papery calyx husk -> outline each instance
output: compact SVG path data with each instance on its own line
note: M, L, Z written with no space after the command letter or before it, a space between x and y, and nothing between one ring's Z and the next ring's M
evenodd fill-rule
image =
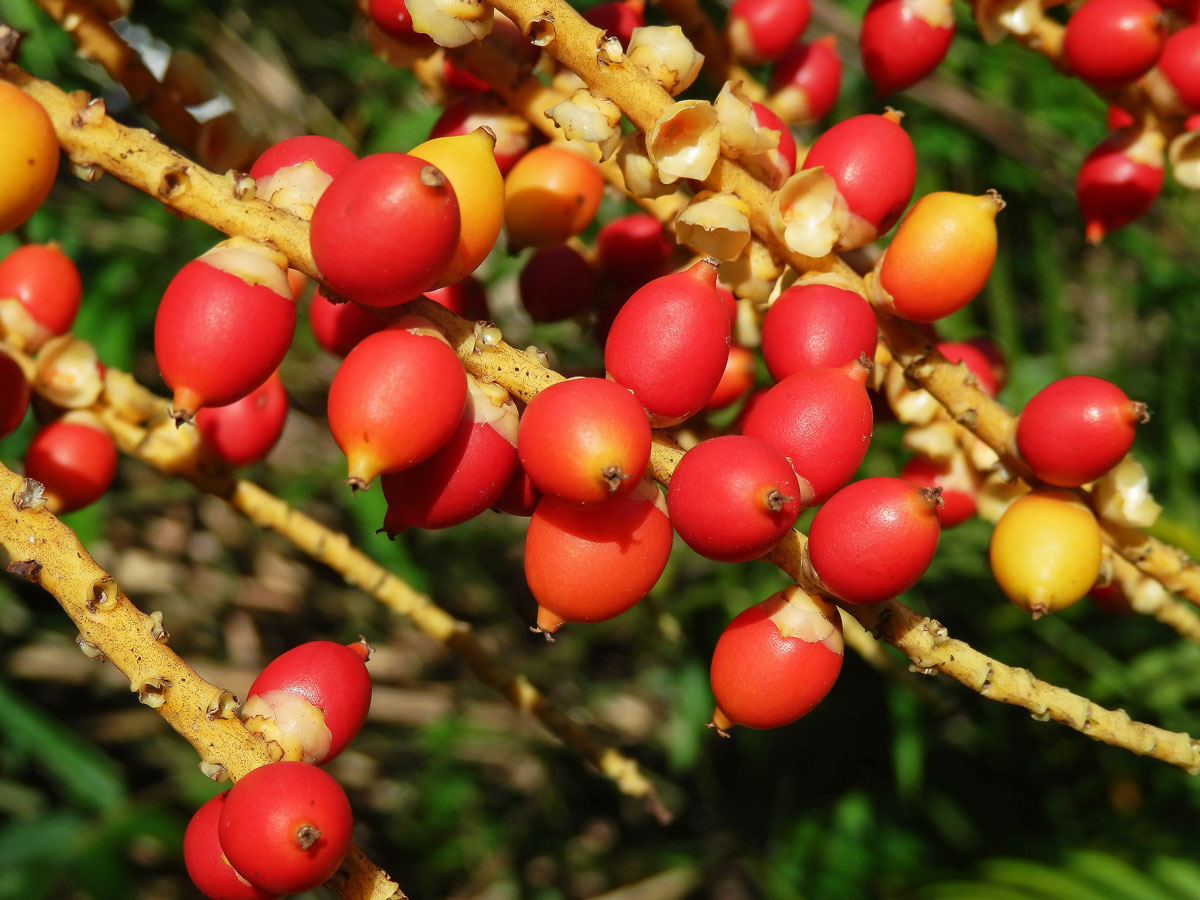
M1168 156L1171 166L1171 174L1175 181L1187 188L1194 190L1200 189L1200 130L1191 130L1183 132L1172 139L1168 147Z
M645 138L641 132L634 131L626 135L622 140L616 154L616 163L622 174L626 189L635 196L645 198L659 197L674 193L676 189L673 185L666 184L660 179L646 147Z
M720 127L715 109L710 102L698 100L688 100L674 103L652 127L646 137L646 148L660 180L666 185L683 178L703 181L707 177L720 154Z
M493 7L482 0L405 0L415 32L426 34L439 45L445 47L459 47L482 39L491 33L494 19Z
M1151 494L1148 475L1142 465L1131 455L1127 455L1092 485L1092 505L1098 516L1106 522L1129 528L1148 528L1154 524L1162 510Z
M58 406L70 409L88 408L99 398L104 386L97 353L92 344L67 334L48 339L38 351L35 360L35 371L32 386L38 394Z
M702 191L675 217L676 240L691 247L700 254L724 261L737 259L750 241L749 207L740 198L733 194Z
M770 227L775 235L794 252L811 257L823 257L831 251L850 223L849 210L833 178L820 166L809 169L803 169L790 177L773 197L769 218Z
M626 56L634 65L642 68L672 96L679 94L692 84L700 71L704 60L704 55L697 51L678 25L665 26L641 26L633 29Z
M237 235L217 244L198 258L206 264L240 278L251 286L264 286L291 300L292 294L287 277L288 261L286 256L262 243Z
M765 153L778 146L781 132L760 125L750 99L746 96L741 81L726 81L714 103L721 127L721 146L725 155L733 159Z
M578 140L598 145L602 160L608 159L619 146L622 136L620 125L621 112L618 106L609 99L595 96L585 88L574 92L571 97L547 109L544 114L559 126L568 140Z
M986 43L993 44L998 43L1009 34L1024 36L1031 34L1044 17L1042 0L974 0L974 16L981 35Z
M721 281L730 288L737 297L746 299L757 306L765 307L784 271L784 267L767 245L756 239L752 239L737 259L722 263L719 274Z

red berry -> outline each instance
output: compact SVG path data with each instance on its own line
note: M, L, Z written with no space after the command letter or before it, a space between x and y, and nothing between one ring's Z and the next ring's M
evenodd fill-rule
M969 343L953 342L937 342L936 347L949 362L964 365L974 378L979 389L991 397L995 397L1000 387L990 360L981 350Z
M730 10L725 29L730 44L737 58L756 63L779 59L799 41L811 18L811 10L808 0L735 0Z
M752 389L755 378L755 358L751 351L738 345L731 345L725 370L716 388L704 406L704 410L719 410L732 405Z
M466 401L466 376L456 354L429 321L415 317L404 317L390 327L365 338L349 352L332 380L328 398L328 419L333 436L348 458L349 482L356 488L365 488L377 474L405 469L422 461L444 444L457 427Z
M673 473L667 495L667 505L673 527L688 546L705 557L724 562L741 562L758 558L773 548L791 528L800 510L799 486L790 464L779 452L756 438L742 435L728 435L703 441L686 452Z
M428 529L446 528L469 520L496 504L517 466L518 412L507 392L495 385L483 385L468 375L468 398L460 423L447 442L425 461L401 472L382 475L381 482L388 506L382 529L391 537L409 527Z
M323 349L343 357L365 337L387 327L387 322L370 309L349 301L335 303L327 299L319 288L314 293L309 310L309 323L317 342Z
M425 296L450 310L460 317L477 321L487 319L489 315L486 292L481 282L473 276L469 275L450 285L425 292Z
M426 35L413 31L412 18L403 0L368 0L368 14L374 23L391 37L413 47L432 47L432 40Z
M495 510L516 516L527 517L531 516L542 496L541 492L534 486L532 481L521 465L518 457L518 464L500 496L495 503Z
M306 135L286 139L275 144L262 153L253 165L249 174L257 183L257 196L302 218L310 219L316 203L333 179L356 160L354 153L336 140L316 135Z
M849 481L864 459L871 437L873 418L871 403L865 387L867 369L856 362L841 368L818 368L799 371L770 388L746 413L742 425L743 433L764 441L789 459L799 481L801 504L806 507L821 503Z
M286 759L300 759L307 763L321 764L339 755L362 728L370 705L372 686L366 666L369 650L362 641L346 645L330 641L312 641L292 648L268 663L255 679L239 712L247 727L279 745Z
M1153 0L1087 0L1067 21L1063 43L1063 55L1070 72L1098 90L1111 91L1135 80L1152 68L1162 52L1165 35L1162 8Z
M287 279L286 259L280 254L244 238L231 238L184 266L167 286L159 305L155 322L155 356L164 379L174 392L173 413L179 420L190 418L200 407L229 405L260 386L281 363L293 337L296 309Z
M710 679L717 705L712 724L723 733L734 724L762 730L784 726L807 714L828 694L839 674L843 656L842 624L836 606L793 585L744 611L727 624L714 649Z
M438 168L418 158L400 153L381 153L364 157L344 169L325 191L313 212L310 233L313 257L326 283L337 292L369 306L393 306L407 301L436 284L458 250L460 226L458 202L448 179Z
M0 349L0 439L10 434L22 423L29 405L30 390L26 376L21 366L12 356Z
M591 304L594 287L594 275L591 266L575 249L565 244L537 249L522 270L518 281L522 305L535 322L553 322L568 318L584 310Z
M0 319L6 331L18 334L30 350L35 349L51 336L64 334L71 328L79 308L82 292L82 282L77 268L56 243L22 245L0 260ZM17 310L4 310L4 300L15 299L29 317L21 316ZM11 321L14 315L25 321Z
M264 383L244 398L226 406L204 408L197 413L195 422L201 433L204 444L224 465L231 467L247 466L260 461L266 457L282 435L288 410L287 393L276 371Z
M75 511L93 503L105 493L115 477L118 460L117 448L108 433L97 425L61 419L43 426L33 437L26 451L24 468L26 476L43 484L49 507L54 513L65 513Z
M758 127L778 131L780 135L778 145L762 154L743 158L743 163L752 169L757 176L772 189L778 189L796 172L797 152L795 140L789 127L778 115L769 108L758 102L752 102L751 107Z
M615 497L599 505L581 506L550 496L543 497L531 517L525 545L525 573L532 594L539 604L537 627L551 634L565 622L598 622L617 616L638 602L654 586L665 567L670 552L673 534L660 491L653 483L642 481L639 488L627 496Z
M210 900L273 900L277 895L252 885L243 880L224 857L218 839L218 824L228 791L211 798L194 813L185 831L183 842L183 858L188 874L196 888Z
M873 0L864 15L859 42L863 66L879 97L884 97L913 85L933 72L945 56L954 34L954 16L949 1L928 3L917 0Z
M602 227L596 236L597 269L623 284L640 286L660 275L674 251L674 246L657 218L646 213L634 213L613 220Z
M627 48L634 29L645 25L643 0L612 0L593 6L584 13L584 17L588 23L618 38L623 46Z
M1174 88L1180 102L1191 112L1200 112L1200 24L1192 24L1179 30L1166 39L1158 66Z
M939 539L938 496L935 491L918 487L900 478L874 477L852 483L835 494L817 512L810 527L808 550L812 565L823 584L839 599L852 604L870 604L893 598L915 585L932 561Z
M914 456L901 468L900 477L917 487L940 488L942 505L938 509L939 522L942 529L955 527L976 514L978 489L975 475L965 462L957 457L953 461L937 462L924 456Z
M831 35L826 35L809 43L799 45L787 53L774 67L771 77L771 107L788 123L799 124L817 121L829 113L836 102L840 90L842 73L841 61L836 49L836 39Z
M1075 186L1076 197L1085 223L1085 233L1089 243L1098 243L1105 234L1130 223L1141 217L1154 203L1162 189L1164 174L1161 140L1155 135L1123 130L1111 134L1091 151L1080 167Z
M652 417L657 427L678 423L700 410L715 390L725 368L730 342L730 322L716 287L716 264L705 258L685 271L656 278L635 292L618 311L605 344L605 370L614 381L630 389Z
M762 325L762 350L765 363L773 378L779 381L802 369L843 366L865 354L867 359L874 359L877 340L876 320L870 305L856 292L826 284L801 282L782 291L768 309Z
M219 817L218 836L222 851L236 870L255 886L279 894L290 894L313 889L330 878L340 865L350 845L352 822L351 806L338 782L321 769L302 761L279 761L249 771L229 791Z
M882 115L866 114L853 117L832 126L816 140L804 160L802 168L808 169L820 166L833 178L850 214L850 224L838 244L839 249L851 249L871 242L893 226L911 199L916 179L916 158L912 142L901 126L897 115L889 113Z
M1074 487L1095 480L1115 465L1130 451L1135 435L1136 425L1147 418L1145 405L1132 401L1116 386L1102 379L1089 376L1067 376L1042 388L1026 405L1017 420L1016 440L1019 452L1040 480L1059 487Z
M572 503L598 503L633 490L642 478L649 459L651 437L646 415L636 398L620 384L598 378L578 378L552 385L532 397L521 419L517 446L522 467L538 490Z

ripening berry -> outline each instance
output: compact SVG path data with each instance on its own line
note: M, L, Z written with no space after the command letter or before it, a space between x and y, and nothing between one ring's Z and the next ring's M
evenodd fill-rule
M782 291L768 309L762 324L762 354L771 376L779 381L802 369L845 366L865 354L867 359L874 359L877 340L876 319L870 306L857 292L826 284L801 282Z
M9 339L19 338L26 350L34 351L52 336L66 334L74 322L82 298L82 283L77 267L55 242L44 244L27 244L14 249L0 261L0 320ZM5 308L11 300L17 301L14 308Z
M458 282L475 271L491 251L499 235L504 219L504 179L492 154L497 138L481 127L467 134L432 138L411 149L409 155L433 164L448 178L458 203L461 224L456 251L434 287L441 287Z
M1091 151L1081 165L1075 182L1075 192L1080 211L1085 223L1085 236L1089 243L1098 244L1107 233L1131 223L1146 213L1160 194L1164 178L1163 138L1154 131L1121 130L1111 134Z
M725 27L725 32L734 55L739 59L753 63L759 63L779 59L799 41L811 18L811 10L808 0L734 0Z
M989 557L993 576L1009 600L1035 617L1070 606L1088 593L1099 575L1102 555L1101 533L1094 515L1075 495L1067 491L1046 489L1032 491L1013 502L997 522L991 538Z
M522 270L518 279L521 304L535 322L553 322L569 318L589 307L593 298L595 277L592 266L569 244L539 248L530 258Z
M429 321L413 316L402 318L387 329L368 336L351 350L333 378L328 395L328 418L331 432L348 459L348 482L357 489L365 489L377 474L406 469L426 459L447 441L459 424L466 399L466 376L456 354Z
M894 598L915 585L926 571L937 549L940 532L938 514L939 497L937 491L918 487L900 478L872 477L852 483L835 494L818 510L810 528L808 550L812 565L822 583L839 599L852 604L870 604Z
M836 102L841 87L842 67L833 35L825 35L813 41L793 47L774 67L771 74L769 104L789 125L815 122L829 113Z
M387 327L387 322L371 309L349 301L335 303L327 299L319 287L314 293L309 309L309 323L317 343L327 351L343 357L347 355L354 346L367 336Z
M0 121L5 123L5 140L0 143L0 234L6 233L23 224L41 205L49 193L58 171L59 146L52 122L42 106L13 83L0 79Z
M438 283L458 251L460 236L459 205L449 178L434 165L416 157L400 153L378 153L357 160L338 175L321 196L312 215L310 238L314 260L326 283L338 293L367 305L385 307L404 303Z
M1175 90L1179 102L1190 112L1200 112L1200 24L1192 24L1178 30L1167 38L1158 64L1160 69Z
M824 367L798 371L769 389L743 412L742 433L763 440L788 458L798 478L801 504L806 507L822 503L851 479L866 455L872 431L873 417L871 403L865 386L868 368L856 361L839 368Z
M949 315L967 304L982 288L990 275L997 249L996 215L1005 205L996 192L977 196L948 192L934 192L923 197L909 209L881 260L876 266L873 289L882 289L881 305L890 307L900 317L916 322L931 322Z
M954 16L949 0L926 2L919 0L872 0L863 18L859 42L864 69L874 85L877 96L884 97L913 85L933 72L945 56L954 34Z
M605 343L605 370L612 379L632 391L658 428L675 424L698 412L710 398L720 380L728 358L731 325L716 286L717 264L704 258L685 271L659 277L640 288L621 307L614 320Z
M598 378L577 378L546 387L530 400L520 421L517 446L521 465L539 491L572 503L599 503L633 490L640 483L649 459L651 438L649 424L641 404L627 389L614 382Z
M327 881L340 865L351 843L352 815L349 802L338 781L318 767L299 761L278 761L250 770L229 790L218 821L218 838L222 851L236 871L257 887L280 895L310 890Z
M30 388L24 371L15 358L0 348L0 439L14 432L24 419L30 400Z
M710 681L717 705L711 724L723 734L735 724L760 730L784 726L807 714L828 694L839 674L843 657L842 623L836 606L793 585L742 612L726 626L715 647L710 672Z
M599 622L615 617L637 603L655 585L669 558L673 534L661 493L653 482L642 480L636 490L624 496L614 497L601 504L584 506L544 495L531 517L525 545L525 574L531 591L539 606L537 625L542 632L553 633L565 622Z
M755 358L753 352L744 347L734 344L730 348L726 366L718 385L702 409L709 411L723 409L732 405L748 393L753 388L755 377Z
M286 139L273 145L260 155L250 170L250 176L256 180L258 197L307 220L311 218L316 203L333 178L356 160L354 153L337 141L323 136L306 135Z
M26 451L24 462L24 475L43 484L49 510L59 514L75 511L93 503L105 493L115 477L118 461L117 449L109 433L97 424L85 424L85 420L61 419L43 426L33 437Z
M287 279L287 260L282 254L245 238L237 237L221 242L203 256L185 265L173 278L162 296L155 319L155 356L162 376L173 392L172 414L179 423L191 418L202 406L224 406L243 398L264 382L281 364L293 336L297 309Z
M283 759L301 760L307 763L322 764L339 755L362 728L370 705L372 686L366 665L370 650L362 640L347 645L323 640L304 643L285 652L268 663L255 679L238 714L248 728L278 746Z
M839 250L851 249L868 244L891 229L911 199L916 179L916 156L911 140L900 124L900 115L890 111L882 115L865 114L852 117L834 125L817 138L804 160L802 169L820 167L835 181L838 191L850 214L850 222L837 244Z
M1145 404L1132 401L1118 387L1107 381L1090 376L1067 376L1046 386L1030 399L1017 420L1016 441L1018 450L1038 479L1058 487L1076 487L1097 479L1120 461L1129 451L1135 438L1136 426L1148 418Z
M919 455L908 460L899 473L901 478L918 487L939 488L941 503L937 509L939 522L942 529L952 528L974 516L977 510L978 477L962 455L941 462Z
M505 179L505 220L510 250L559 244L583 231L594 218L604 191L604 179L596 165L584 157L560 145L543 145L530 150L511 169Z
M1153 0L1087 0L1068 20L1063 41L1063 56L1069 71L1097 90L1110 91L1134 81L1153 67L1161 54L1165 38L1162 8Z
M185 831L183 842L183 856L186 869L195 887L210 900L273 900L278 895L249 884L239 876L223 855L218 838L218 824L228 791L211 798L193 814Z
M742 562L757 558L770 551L790 530L800 510L799 486L790 464L778 451L758 439L743 435L727 435L703 441L686 452L673 473L667 495L667 504L673 528L690 548L707 558L725 562Z
M276 371L261 385L245 397L229 405L217 407L207 407L198 411L195 421L201 433L205 448L225 466L236 467L251 465L266 458L281 436L285 425L288 409L287 393Z

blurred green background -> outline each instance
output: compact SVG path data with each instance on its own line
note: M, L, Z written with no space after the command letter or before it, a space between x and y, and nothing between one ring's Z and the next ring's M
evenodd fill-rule
M266 659L305 639L369 637L377 690L371 721L350 750L330 767L352 795L359 843L413 898L727 898L1057 900L1200 898L1200 867L1195 842L1200 780L990 702L945 679L909 674L899 654L889 677L850 653L831 697L803 721L771 734L740 729L726 742L704 728L713 708L706 667L717 636L731 616L785 584L770 565L716 566L678 546L666 573L647 601L609 624L567 627L553 645L526 631L535 609L520 568L524 522L495 514L441 533L407 532L395 544L374 533L383 518L378 490L351 498L340 480L342 460L324 426L324 394L337 361L317 348L302 318L283 376L294 404L283 444L249 476L352 537L373 556L475 626L484 642L579 719L653 771L675 820L665 827L473 678L459 660L216 500L125 459L112 493L67 520L143 609L163 609L173 648L208 677L241 694ZM1134 446L1166 510L1155 531L1193 552L1200 547L1197 331L1200 324L1200 206L1172 181L1146 220L1087 247L1071 193L1075 167L1104 133L1104 103L1011 42L985 48L961 6L960 30L935 83L896 98L920 158L918 190L1001 191L1009 205L999 218L1001 253L986 292L940 328L948 339L990 333L1009 355L1012 377L1001 398L1014 410L1050 379L1073 372L1106 376L1153 409ZM5 578L0 598L0 898L194 898L179 852L189 814L218 788L197 772L194 751L134 700L120 674L79 654L70 623L43 591ZM359 152L406 149L424 139L438 111L409 75L372 58L353 8L333 2L138 0L131 21L167 46L200 54L253 129L272 139L312 130L341 138ZM1149 619L1109 616L1086 603L1035 623L1005 602L986 570L987 525L977 521L945 534L931 572L905 599L987 654L1160 726L1198 732L1200 649ZM86 293L76 332L95 342L103 359L161 390L151 350L155 304L175 270L219 239L206 225L182 221L110 177L85 185L63 170L47 204L19 233L0 237L0 255L23 241L58 240L81 268ZM72 41L28 0L0 0L0 18L26 32L19 61L36 75L102 95L119 119L147 126L99 67L76 56ZM598 354L580 322L532 327L513 310L515 260L496 254L485 268L494 315L513 344L538 343L564 371L595 365ZM880 108L845 42L846 78L834 119ZM902 462L898 425L879 423L864 471L893 474ZM16 467L32 427L0 443L0 459ZM821 18L862 14L859 1L821 12L808 35L825 32ZM603 220L628 208L610 198Z

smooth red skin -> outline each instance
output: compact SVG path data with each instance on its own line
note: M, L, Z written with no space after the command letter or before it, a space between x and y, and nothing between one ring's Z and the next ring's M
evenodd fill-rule
M1136 120L1132 113L1118 106L1110 104L1107 108L1106 115L1106 132L1113 132L1125 128L1130 128L1136 124Z
M794 137L790 129L784 121L769 108L758 102L752 102L751 105L760 127L780 131L779 143L775 149L781 158L784 177L789 177L796 171L797 149Z
M798 371L821 367L839 367L859 358L864 352L869 360L874 358L877 341L876 320L870 306L858 293L829 285L808 284L792 286L783 291L767 310L762 327L762 349L764 360L772 377L779 381Z
M730 289L718 284L717 288L718 294L723 302L727 320L729 321L731 328L736 323L738 307L737 299Z
M606 278L610 277L624 284L643 284L660 275L674 252L674 243L669 239L657 218L646 213L634 213L613 220L602 227L596 237L597 266Z
M422 184L419 173L431 164L403 153L378 153L359 159L336 176L316 204L310 226L310 240L315 261L326 283L338 293L371 306L390 306L400 304L434 286L451 261L458 246L460 223L458 203L448 179L439 187Z
M737 725L757 729L770 729L789 724L810 712L828 693L839 675L843 656L830 650L821 642L808 642L799 637L784 637L769 617L768 600L739 613L724 629L714 650L709 679L718 707Z
M425 296L463 318L477 321L487 319L489 315L486 292L481 282L473 276L469 275L452 284L435 290L426 291Z
M244 398L226 406L203 408L196 414L195 422L201 433L205 445L226 465L232 467L247 466L263 460L275 446L283 432L288 410L288 400L286 391L277 373L273 373L265 382Z
M1111 90L1135 80L1152 68L1163 50L1165 31L1160 23L1162 8L1152 0L1087 0L1067 21L1063 43L1063 56L1071 73L1095 88L1103 90Z
M317 343L327 351L343 357L365 337L387 327L387 322L372 310L351 302L331 303L318 288L314 293L308 312L309 323Z
M936 506L926 501L918 487L900 478L874 477L855 482L838 491L817 512L810 527L808 549L813 567L824 584L840 599L851 604L871 604L893 598L915 585L926 571L937 549L940 531Z
M945 56L954 34L954 28L934 28L922 20L899 0L873 0L864 16L859 41L863 67L874 85L877 96L881 98L913 85L933 72Z
M218 823L228 791L210 799L194 813L185 831L183 842L183 858L189 876L197 889L211 900L273 900L277 895L245 883L238 878L232 866L223 858L218 838Z
M1105 234L1129 224L1146 213L1160 194L1164 178L1163 168L1134 161L1124 151L1130 139L1129 132L1118 132L1104 140L1088 156L1081 165L1076 179L1075 192L1081 215L1092 232L1098 224Z
M584 18L588 23L618 38L623 46L627 48L634 28L645 26L642 2L638 0L613 0L612 2L601 3L584 12Z
M26 414L30 399L30 389L23 370L11 356L0 350L0 438L6 437L18 428Z
M239 277L195 259L184 266L168 285L159 304L155 322L155 355L162 376L173 391L189 390L201 397L201 406L224 406L239 400L263 383L280 365L291 343L296 321L296 302L264 286L248 284Z
M660 576L669 557L673 532L668 518L652 502L621 496L596 506L581 507L552 496L543 496L531 518L525 544L525 571L530 590L540 606L569 622L596 622L609 619L629 609L650 591Z
M369 0L368 13L373 22L388 35L406 44L413 46L421 46L433 43L427 35L413 31L411 17L403 0Z
M730 344L730 320L716 288L716 268L702 261L687 270L653 279L629 297L614 319L605 344L605 369L612 379L630 389L645 408L655 416L681 421L699 411L711 396L723 374Z
M998 392L999 386L991 361L980 349L970 343L960 342L939 342L935 346L949 362L964 364L976 381L978 388L989 396L994 398Z
M593 298L595 277L591 266L577 251L565 244L537 249L521 271L518 282L522 305L535 322L553 322L569 318L590 306Z
M1200 111L1200 24L1194 24L1181 29L1167 38L1158 63L1159 67L1175 89L1179 99L1190 112Z
M280 761L261 766L245 774L229 791L219 819L218 834L220 846L234 868L250 882L266 890L280 894L298 893L321 885L334 874L350 846L352 815L348 799L335 779L316 766L297 761ZM318 828L322 834L308 850L301 850L296 841L296 829L306 823Z
M54 244L27 244L13 250L0 261L0 298L17 298L34 320L56 335L64 334L71 328L78 311L82 294L82 282L75 263Z
M734 344L730 348L725 370L717 387L704 406L704 410L718 410L730 406L752 389L755 377L755 365L753 352L743 347Z
M815 368L794 373L768 390L745 415L741 432L764 441L789 458L797 475L808 481L815 495L806 505L811 506L821 503L850 480L864 459L871 437L873 416L870 399L864 385L839 368Z
M724 562L743 562L758 558L775 546L792 527L800 511L799 486L789 463L779 452L756 438L742 435L728 435L702 441L684 454L673 473L666 497L671 525L687 545L706 558ZM777 512L767 505L767 496L773 489L789 499Z
M328 421L335 439L348 457L362 455L376 464L376 474L403 470L428 458L447 441L458 425L466 400L466 376L454 351L436 337L414 334L401 328L389 328L366 337L350 351L333 377L328 398Z
M393 536L408 527L428 529L446 528L472 519L496 504L516 469L517 449L488 423L475 423L473 415L464 415L455 432L446 443L427 460L402 472L383 475L381 483L388 504L383 526L385 532Z
M357 159L354 153L342 144L331 138L315 135L305 135L286 139L271 146L260 155L252 166L249 175L256 180L264 178L283 168L311 161L323 172L334 178Z
M811 18L811 9L808 0L735 0L730 10L726 31L728 32L732 20L739 19L745 23L759 61L778 60L800 40Z
M53 495L60 503L59 513L71 512L87 506L99 499L107 490L115 477L118 460L115 444L107 432L89 425L56 421L43 426L33 437L26 451L24 462L24 475L44 484L46 495Z
M502 115L506 109L494 96L479 94L468 94L454 100L446 106L431 130L430 138L468 134L481 124L474 117L491 117L486 124L497 133L502 127ZM498 140L493 152L494 157L501 174L505 175L530 147L530 136L526 131L520 151L514 152L504 152L499 149L504 142Z
M811 120L816 121L828 114L835 104L841 87L842 71L841 60L835 49L822 40L796 46L778 61L772 72L770 85L773 93L788 87L799 88L807 98Z
M449 90L462 93L488 92L492 88L489 82L466 69L455 65L447 55L443 62L443 83Z
M521 465L518 457L518 462L507 484L495 504L495 510L516 516L530 517L543 495L535 486Z
M267 664L254 681L247 694L247 698L273 691L286 691L300 696L324 712L324 721L331 734L331 746L322 764L336 757L358 733L364 722L371 702L372 684L362 653L353 647L330 641L321 640L304 643L285 652Z
M1040 480L1058 487L1075 487L1096 479L1113 467L1128 453L1134 441L1138 417L1129 398L1118 387L1107 381L1090 376L1067 376L1046 386L1032 397L1018 417L1016 435L1018 450Z
M947 486L943 480L950 471L950 466L922 456L914 456L906 462L899 474L901 478L918 487L942 488L941 499L944 505L937 510L940 525L942 529L955 527L974 516L977 510L976 497L955 487Z
M629 391L617 383L598 378L578 378L552 385L542 390L530 400L521 418L518 434L518 454L522 467L539 491L573 503L602 503L614 496L603 479L600 469L606 464L617 463L625 476L614 495L622 495L634 489L640 481L649 460L651 438L649 424L642 406Z
M877 235L885 233L896 223L911 199L915 185L916 159L912 142L902 127L880 115L864 114L837 123L817 138L805 159L802 168L824 167L824 171L833 178L850 211L875 227Z

